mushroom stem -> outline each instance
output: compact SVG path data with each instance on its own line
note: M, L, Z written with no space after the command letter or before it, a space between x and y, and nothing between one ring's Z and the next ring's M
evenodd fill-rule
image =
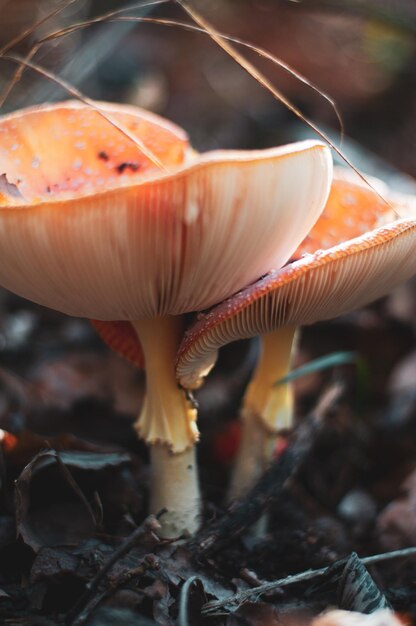
M290 369L291 359L296 332L296 327L285 327L261 336L261 355L253 377L244 396L241 414L242 424L242 438L231 480L228 497L230 501L243 496L254 485L270 463L275 449L279 433L291 427L293 420L293 395L290 383L284 383L276 385L277 381L287 375Z
M161 519L163 537L175 537L187 532L193 534L198 528L200 508L200 499L194 445L198 437L196 422L196 409L176 381L174 366L176 352L181 338L183 320L179 317L168 316L141 320L132 322L140 340L144 352L146 367L146 397L136 425L137 433L151 448L152 482L151 512L158 513L162 509L167 509Z
M172 453L165 444L153 444L151 448L151 461L152 471L150 511L156 514L166 508L166 512L159 517L162 528L162 535L168 538L177 537L184 533L194 534L199 529L200 515L200 498L195 446L179 454Z

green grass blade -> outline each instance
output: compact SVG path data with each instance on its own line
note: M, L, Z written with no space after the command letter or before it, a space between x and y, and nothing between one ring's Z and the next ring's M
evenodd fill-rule
M282 385L293 381L301 377L336 366L354 363L359 363L359 355L355 352L350 352L344 351L342 352L336 352L316 359L292 371L274 383L275 386Z

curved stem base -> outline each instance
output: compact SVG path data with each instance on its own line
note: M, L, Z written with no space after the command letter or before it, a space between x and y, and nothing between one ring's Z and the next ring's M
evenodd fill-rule
M157 515L163 509L167 509L160 517L162 528L162 536L166 538L175 538L185 533L191 535L199 529L201 507L198 480L198 474L196 461L195 446L180 453L172 453L165 444L153 444L151 448L151 463L152 467L150 512Z

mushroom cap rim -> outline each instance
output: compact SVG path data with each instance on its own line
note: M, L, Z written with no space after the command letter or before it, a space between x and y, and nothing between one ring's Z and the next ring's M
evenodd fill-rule
M371 250L387 244L396 230L402 234L416 227L416 215L413 219L409 217L393 221L364 234L324 250L317 250L311 254L307 254L281 268L271 268L267 274L204 313L199 313L199 318L191 328L187 330L177 355L176 366L180 363L183 355L187 353L191 346L207 330L238 314L256 300L272 292L275 287L269 285L277 278L285 275L289 281L291 275L305 266L309 266L313 259L318 266L323 262L328 263L339 260L340 257L347 258L351 248L351 254L367 253L370 248L366 247L357 250L357 246L383 234L391 236L386 240L375 243ZM302 279L304 274L299 274L294 280ZM407 228L401 229L400 226L408 224ZM312 265L309 269L314 269Z

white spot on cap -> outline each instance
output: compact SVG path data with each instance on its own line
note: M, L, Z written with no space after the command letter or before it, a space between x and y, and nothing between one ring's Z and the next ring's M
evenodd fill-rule
M81 159L75 159L72 165L72 168L76 170L78 170L82 167L82 163Z
M354 194L346 193L344 197L344 203L351 206L356 204L356 196L355 198Z
M188 225L192 224L198 217L200 209L196 199L190 199L187 204L184 216L185 222Z
M32 163L32 167L35 169L39 168L40 164L40 158L36 156L36 157L33 158Z
M79 177L79 178L74 179L71 184L71 187L75 189L79 188L82 185L84 181L83 177Z

